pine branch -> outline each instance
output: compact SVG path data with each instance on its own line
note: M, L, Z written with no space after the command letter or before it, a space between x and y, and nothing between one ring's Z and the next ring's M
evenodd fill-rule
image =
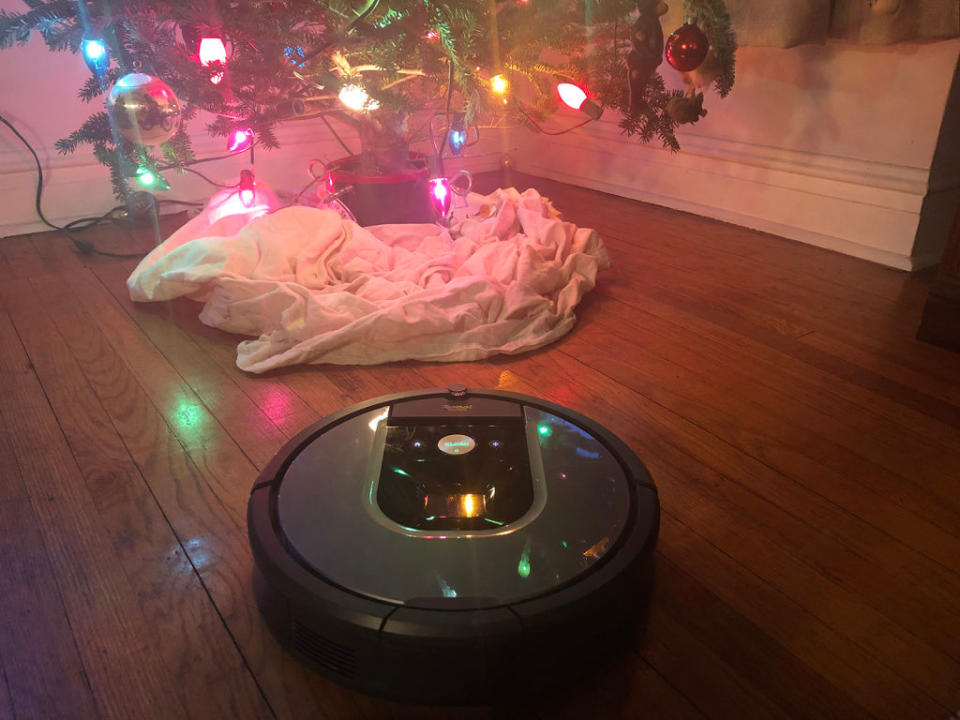
M729 14L722 0L685 0L684 6L686 14L695 18L698 24L710 40L710 45L720 72L713 84L720 97L726 97L733 88L735 76L735 54L737 43Z
M61 24L74 25L78 22L77 13L77 3L73 0L53 0L49 2L30 2L31 9L25 13L13 13L0 9L0 49L4 49L16 44L24 44L29 41L32 30L39 30L46 41L48 33Z
M179 132L158 150L168 167L194 160L185 124L202 110L214 114L206 129L214 137L226 136L240 126L253 128L259 147L278 147L277 126L286 121L336 112L360 128L423 110L425 116L450 109L464 113L467 125L502 126L525 122L519 100L534 119L547 116L558 107L554 87L558 75L587 87L595 103L624 112L621 128L640 142L658 142L675 151L677 124L665 110L677 91L668 91L655 71L643 91L642 100L632 113L627 91L625 57L631 46L630 30L637 12L636 0L531 0L527 2L476 0L378 0L268 0L111 0L108 6L98 0L81 0L89 15L89 27L101 29L112 59L102 79L87 77L78 91L83 102L99 99L123 75L136 69L163 79L179 97L182 122ZM0 49L27 42L35 29L50 49L78 52L84 35L77 0L24 0L26 12L0 11ZM113 135L108 116L100 110L55 146L62 153L74 152L80 145L92 145L96 158L109 168L118 198L139 166L156 167L152 152ZM687 14L693 16L710 38L712 57L720 69L713 86L722 97L733 88L736 39L723 0L684 0ZM185 28L194 25L204 35L224 37L231 49L222 86L209 81L217 66L201 67L194 48L184 46ZM359 80L382 106L376 113L348 113L335 98L345 82ZM502 71L512 79L507 103L490 91L489 78ZM355 68L369 66L358 79ZM451 71L454 92L447 93ZM410 80L407 71L422 73ZM398 129L396 142L406 140Z
M65 138L57 140L55 145L59 153L64 154L72 153L82 144L110 143L113 138L110 121L106 112L99 112L90 116L79 129L75 131Z

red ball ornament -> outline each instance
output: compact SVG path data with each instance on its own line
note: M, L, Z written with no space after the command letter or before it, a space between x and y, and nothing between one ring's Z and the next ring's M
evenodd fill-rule
M700 66L707 54L709 47L709 42L704 32L695 24L688 23L682 26L669 36L665 45L665 55L669 65L682 72L689 72Z

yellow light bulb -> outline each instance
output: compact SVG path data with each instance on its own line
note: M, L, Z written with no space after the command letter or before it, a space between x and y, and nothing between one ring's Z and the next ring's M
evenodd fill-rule
M502 95L506 93L508 85L508 81L501 73L491 78L490 82L492 90L496 93Z

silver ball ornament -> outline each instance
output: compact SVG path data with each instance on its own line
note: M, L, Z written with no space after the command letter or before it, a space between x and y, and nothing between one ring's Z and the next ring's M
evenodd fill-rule
M118 79L108 94L106 105L119 133L130 142L146 145L158 145L168 140L178 131L181 121L181 110L179 100L169 86L157 77L136 72L125 75Z

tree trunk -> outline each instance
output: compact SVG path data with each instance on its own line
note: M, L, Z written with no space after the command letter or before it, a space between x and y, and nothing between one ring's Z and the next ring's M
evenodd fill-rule
M382 110L377 110L376 117L365 118L361 121L360 136L362 155L360 170L363 174L371 175L400 173L409 168L409 145L406 134L407 126L407 118L404 114Z

